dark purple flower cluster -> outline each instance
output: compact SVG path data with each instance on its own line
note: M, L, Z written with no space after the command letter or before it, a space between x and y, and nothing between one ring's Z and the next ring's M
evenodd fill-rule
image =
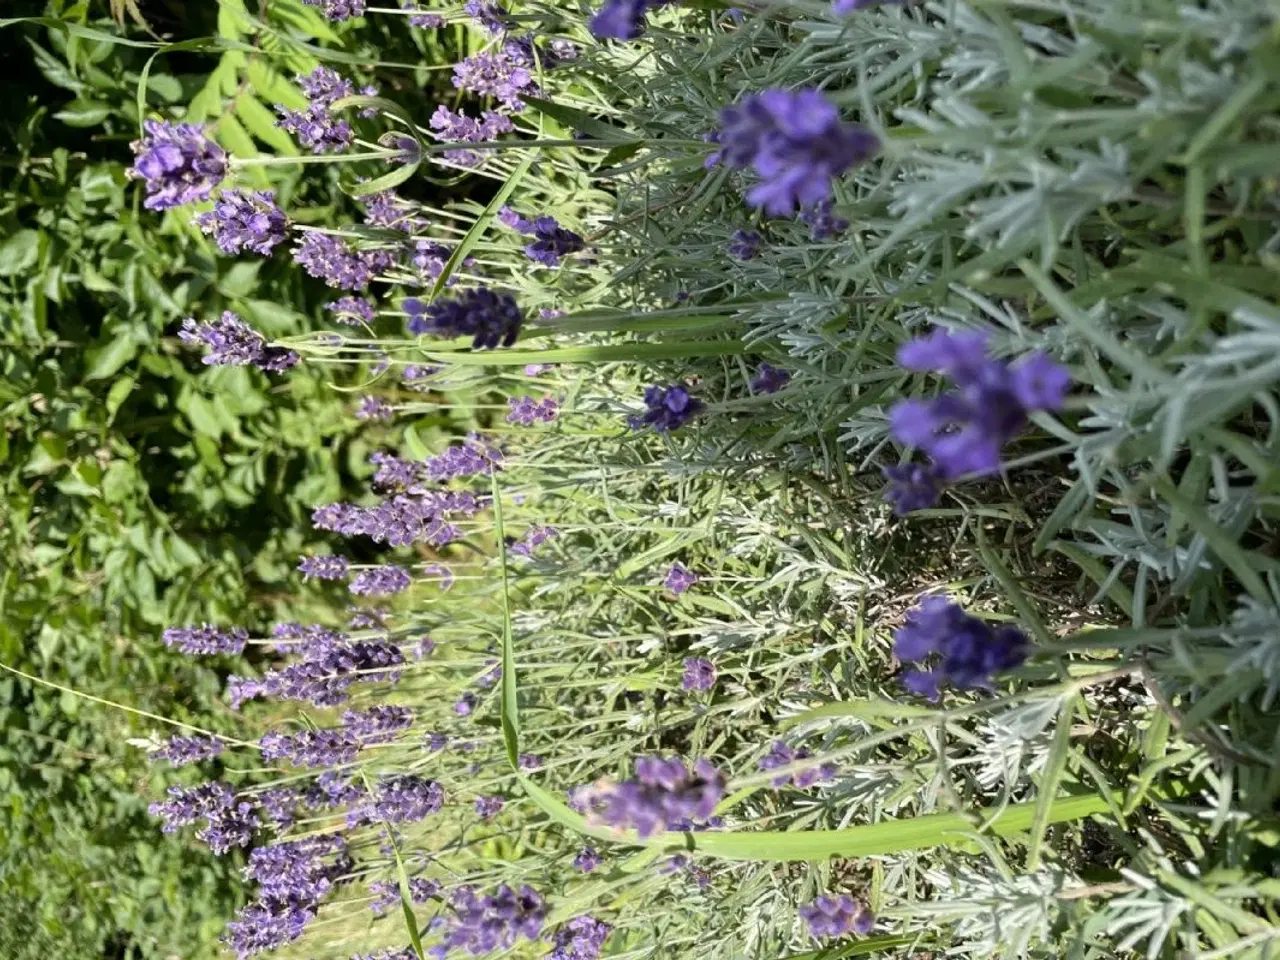
M505 804L505 799L499 796L487 795L478 797L474 800L474 806L476 813L482 820L487 821L491 820L500 814Z
M723 109L720 119L718 159L733 169L752 167L762 180L746 194L748 202L772 215L786 216L830 198L832 179L876 153L880 143L872 133L859 125L843 123L835 106L819 91L810 89L795 91L772 89L745 97L739 104Z
M331 643L303 644L303 660L267 674L260 680L231 676L227 685L233 708L237 710L244 701L261 696L309 702L317 706L333 706L347 701L347 690L353 683L382 681L392 683L399 679L399 671L392 669L405 663L403 655L397 646L383 642L352 641L343 637Z
M808 926L812 935L820 939L839 937L852 932L862 935L870 932L876 920L871 912L848 896L821 895L811 904L800 907L799 914Z
M347 121L334 115L331 108L336 101L356 94L353 84L331 69L319 66L310 74L296 78L310 102L304 110L291 110L277 105L278 118L277 125L296 136L300 143L317 154L340 151L350 146L354 139L354 132ZM376 88L369 87L360 91L366 95L376 95ZM358 0L362 10L364 0ZM362 115L368 115L368 111L362 111Z
M559 405L555 398L547 396L538 401L530 395L509 398L508 403L509 412L506 418L508 423L523 426L533 426L538 423L551 423L558 417Z
M588 915L575 918L562 926L554 933L552 953L548 954L547 960L598 960L605 942L612 930L611 926Z
M760 769L765 771L777 769L812 758L812 753L805 748L797 749L791 747L781 740L774 740L769 751L759 762ZM797 788L805 789L824 779L830 779L836 775L838 769L830 763L809 767L794 773L777 776L771 781L774 787L782 787L792 782Z
M835 15L844 15L880 4L900 4L904 0L833 0L832 11Z
M217 320L198 323L192 318L185 319L178 335L181 341L195 345L204 345L208 351L201 359L205 365L254 366L266 372L284 372L300 362L299 354L292 350L267 343L264 338L241 320L234 312L225 311Z
M286 734L275 731L266 734L259 740L259 747L263 760L268 762L285 761L293 766L316 767L327 767L343 765L353 761L361 748L361 742L344 729L303 730L294 734Z
M589 29L592 35L598 39L632 40L638 37L645 31L645 14L650 10L666 4L672 0L606 0L589 22Z
M369 456L369 461L377 467L372 482L374 488L383 491L402 491L413 485L419 480L423 465L421 462L406 460L382 451L376 451Z
M244 650L248 640L248 632L239 626L226 629L207 624L194 627L172 627L165 630L161 636L166 646L178 648L181 652L194 655L239 654Z
M417 5L417 0L400 0L400 5L402 9L415 11L409 18L410 26L429 29L439 28L447 25L444 17L438 14L426 11Z
M449 743L449 738L447 734L437 731L427 733L424 738L423 745L429 752L438 752L446 748Z
M223 743L215 737L199 735L185 736L178 735L168 739L164 745L152 751L150 755L152 759L164 759L177 768L210 759L222 753Z
M648 427L660 432L669 432L678 429L704 409L704 404L692 396L684 386L676 385L665 387L654 385L645 389L643 398L647 411L641 415L630 417L627 424L633 429L642 429Z
M364 15L367 0L302 0L305 5L318 9L321 14L329 20L337 22Z
M576 856L573 862L574 868L584 873L590 873L597 869L603 862L603 858L592 847L584 847Z
M715 686L718 674L716 667L711 661L703 658L686 658L683 663L684 671L682 681L682 686L685 691L706 692Z
M778 368L766 362L761 362L755 375L750 382L749 387L752 394L771 394L777 392L783 388L790 382L791 376L790 372L784 369Z
M493 349L500 345L510 346L517 340L523 321L523 316L515 299L510 294L498 292L485 288L478 288L461 293L455 298L438 300L428 303L418 298L405 298L403 308L409 316L407 327L415 335L428 334L439 337L471 337L474 349Z
M684 821L705 821L712 816L726 789L726 779L711 763L703 759L696 761L691 771L680 758L649 756L636 759L636 779L594 790L590 800L590 815L594 820L614 827L635 829L642 838L684 825Z
M366 250L355 249L340 237L308 230L302 237L293 254L294 259L309 275L325 281L328 286L342 289L363 290L394 263L394 256L390 251L378 249Z
M442 370L440 366L411 364L405 366L401 373L401 382L409 389L424 392L430 389L430 385L424 382Z
M499 469L503 458L502 450L483 439L479 434L471 433L465 439L463 443L451 445L440 454L427 460L424 468L427 479L441 483L456 479L475 476L490 476L495 469Z
M368 299L354 296L345 296L325 304L325 308L334 314L335 321L347 325L358 326L362 323L368 324L373 322L376 316L374 303Z
M532 526L519 541L512 543L509 547L509 552L513 555L527 558L532 557L539 547L544 543L557 535L557 531L552 527L542 526Z
M274 191L251 191L236 189L229 189L222 192L211 211L197 215L193 222L203 233L213 235L216 245L225 253L234 255L246 249L267 256L274 247L285 240L288 232L288 217L276 206Z
M349 569L349 561L344 557L337 555L320 555L316 556L303 556L298 563L298 569L303 575L306 580L316 579L323 580L341 580L347 577Z
M348 814L348 825L363 823L378 823L399 824L419 821L437 812L442 808L445 798L444 790L437 782L410 775L383 777L374 787L371 795Z
M501 5L491 0L466 0L463 6L463 10L471 20L491 34L498 35L505 31L507 26L506 12Z
M144 205L147 209L164 210L207 199L228 173L228 162L225 152L205 135L203 126L190 124L175 124L158 120L144 120L142 138L131 145L136 158L134 166L127 171L128 177L145 180L146 197Z
M478 896L470 886L461 886L454 891L450 902L453 912L449 918L441 943L430 951L436 958L443 958L453 949L464 950L474 956L481 956L499 949L510 949L521 937L533 941L540 936L547 912L542 896L528 886L523 886L517 891L503 884L490 895Z
M1007 625L994 628L982 620L967 614L956 604L943 596L935 595L926 598L907 615L906 623L895 632L894 655L904 663L921 663L936 657L934 668L908 670L902 677L904 685L912 692L936 701L940 698L940 686L945 683L959 689L992 688L996 673L1017 667L1027 658L1028 644L1025 635L1014 626Z
M544 760L542 756L534 754L520 754L517 761L518 769L523 772L540 769L544 764Z
M828 199L824 199L814 206L802 212L800 219L811 228L810 236L813 241L828 239L844 232L850 226L849 222L834 215L832 202Z
M397 881L376 881L370 884L370 892L377 896L370 907L376 915L381 915L401 902L401 891ZM411 878L408 882L410 898L413 903L418 904L427 902L439 892L441 886L438 882L424 878Z
M459 538L458 528L446 519L449 514L474 515L482 506L481 500L469 491L437 491L418 494L397 494L369 507L346 503L336 503L317 508L312 514L312 521L316 528L350 536L365 535L375 541L394 546L405 546L419 541L439 546ZM433 464L429 459L423 469L429 472ZM492 470L492 462L486 460L485 464ZM463 444L449 449L463 449ZM444 477L464 475L459 472Z
M369 395L361 397L355 412L356 419L362 421L385 421L393 418L395 414L394 408L385 398Z
M507 50L503 49L484 51L472 55L454 66L453 85L457 88L482 97L493 96L509 111L520 112L524 106L521 97L526 95L539 96L541 92L529 67L512 58Z
M415 213L415 205L396 194L394 190L385 190L359 198L361 203L365 206L364 217L366 223L371 226L393 229L408 233L416 233L428 229L429 222Z
M515 128L510 118L494 111L483 111L479 120L464 113L453 111L440 104L429 120L431 128L441 140L446 142L467 143L492 142L501 134L513 132ZM451 162L464 166L472 167L480 165L485 159L485 152L474 150L452 150L444 153L444 157Z
M392 742L398 734L410 728L414 720L414 711L406 707L390 705L378 705L363 711L345 710L340 717L344 730L365 744Z
M304 798L300 791L285 787L267 789L256 796L259 807L268 822L280 830L292 825L295 821Z
M903 400L889 410L891 432L899 442L921 449L931 458L936 474L918 476L898 471L908 482L902 492L891 493L891 499L911 504L923 499L923 492L933 479L954 480L965 475L986 475L999 471L1003 446L1023 429L1031 412L1061 409L1070 385L1069 373L1045 354L1036 351L1012 365L987 355L987 339L983 334L937 332L904 345L897 356L901 366L914 372L939 372L949 377L957 388L931 400Z
M205 824L197 833L197 837L208 845L215 854L221 855L236 847L242 847L250 844L259 826L254 805L238 800L231 786L221 781L212 781L192 788L172 787L168 789L169 800L151 804L148 809L152 815L161 817L165 821L161 829L167 834L203 818Z
M753 259L758 256L763 240L761 234L755 231L738 230L733 235L728 246L728 253L735 259L741 262L745 262Z
M555 218L545 215L537 217L531 221L519 216L511 207L503 207L498 218L507 226L527 236L531 236L535 239L523 249L529 259L548 267L556 267L562 258L581 251L586 246L582 236L561 226Z
M907 463L883 468L882 473L889 482L885 492L885 499L892 504L894 513L899 516L935 505L938 501L946 484L946 479L934 464Z
M469 716L473 711L478 702L478 698L472 692L464 692L459 699L454 705L454 711L457 716L464 717Z
M670 569L663 583L664 587L677 597L687 591L699 581L697 575L688 569L682 563L676 562Z
M412 582L412 577L406 569L394 564L389 564L362 570L351 580L349 587L350 592L355 595L382 596L397 594L409 588Z
M249 903L239 911L235 920L229 922L222 940L242 960L287 944L301 937L306 927L316 916L316 906L313 902L267 897Z

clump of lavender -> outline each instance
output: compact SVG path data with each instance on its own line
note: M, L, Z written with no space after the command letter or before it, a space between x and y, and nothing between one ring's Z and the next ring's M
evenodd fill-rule
M401 892L397 881L376 881L370 884L370 892L377 896L370 906L375 914L382 915L389 908L401 903ZM416 904L426 903L439 893L440 886L438 882L424 878L411 878L408 882L410 900Z
M446 518L453 513L470 516L482 509L483 501L474 494L466 491L426 492L415 486L406 494L396 494L371 507L344 503L327 504L312 512L312 521L316 528L350 536L365 535L376 541L399 547L421 542L439 546L457 539L460 531ZM433 481L490 472L501 457L496 451L486 453L476 452L481 444L469 442L449 448L465 452L443 458L432 458L423 465L422 473Z
M379 823L396 824L417 822L439 811L443 806L445 797L444 790L437 782L412 775L384 777L375 784L371 794L348 814L348 824L353 825L360 823Z
M1015 627L1007 625L994 628L982 620L967 614L956 604L944 596L935 595L926 598L907 615L906 623L895 632L894 655L904 663L934 662L933 668L908 670L903 676L903 684L910 691L934 701L939 700L941 685L947 684L958 689L991 689L997 673L1017 667L1027 658L1028 644L1025 635Z
M355 94L353 84L330 69L320 65L310 74L296 78L309 100L308 106L301 110L293 110L280 106L275 107L278 113L277 125L295 136L301 144L316 154L337 152L347 148L354 142L354 132L347 121L334 115L330 107L338 100Z
M376 451L369 456L369 462L377 467L371 484L380 491L403 490L411 486L418 481L422 474L423 466L421 462L405 460L383 451Z
M844 15L881 4L900 4L904 0L833 0L832 12L837 15Z
M463 10L471 20L491 34L498 35L505 31L507 26L506 12L501 5L490 0L466 0L463 6Z
M543 543L556 536L557 532L554 528L545 526L532 526L525 534L520 541L511 544L508 549L511 554L527 558L532 556Z
M382 397L368 395L361 398L356 408L355 415L356 419L362 421L383 421L393 419L395 412L394 407Z
M490 895L477 896L472 887L462 886L455 890L450 902L453 912L449 919L440 945L431 951L441 959L450 951L456 949L464 950L474 956L481 956L499 949L510 949L521 938L535 941L541 933L547 911L542 897L530 887L522 886L517 891L503 884Z
M286 734L276 731L267 732L259 741L259 749L264 761L271 762L284 761L293 766L304 767L332 767L353 762L362 746L359 739L342 729L302 730L294 734Z
M636 759L636 779L609 786L594 788L589 798L589 815L594 820L614 827L635 829L641 837L684 826L686 821L705 821L712 816L726 789L725 777L709 762L700 758L690 770L680 758L649 756Z
M233 255L248 250L265 256L270 254L274 247L285 240L288 232L288 218L276 205L274 191L251 191L236 189L229 189L222 192L215 203L213 210L197 215L193 222L203 233L212 235L217 246L225 253Z
M293 259L311 276L323 280L329 286L341 289L363 290L394 263L394 257L389 251L377 249L355 249L340 237L309 231L304 234L293 252Z
M317 706L334 706L347 701L349 687L358 682L396 682L399 677L398 667L404 663L404 657L398 646L383 642L354 641L342 634L319 629L301 644L302 659L279 670L268 672L259 680L233 676L228 679L228 692L234 709L238 709L243 702L261 696L309 702Z
M482 439L478 434L473 433L468 435L463 443L451 445L440 454L427 460L425 466L426 475L431 481L439 482L480 475L487 476L500 466L503 456L500 449Z
M852 933L863 935L870 932L875 922L874 915L863 906L846 895L837 896L822 895L810 904L800 907L799 914L808 926L812 935L819 939L833 938Z
M304 579L335 580L345 579L349 570L349 562L345 557L334 555L321 555L317 556L303 556L298 563L298 570L303 574Z
M612 930L612 926L585 914L570 921L559 928L553 936L553 949L546 960L598 960L604 944Z
M741 262L745 262L753 259L759 255L760 250L763 239L760 233L753 231L738 230L733 235L727 249L731 257Z
M602 6L591 18L588 26L592 35L598 39L632 40L638 37L644 32L645 22L645 14L650 10L666 4L672 0L605 0Z
M826 199L801 213L801 220L811 228L810 236L813 241L818 241L831 238L847 230L849 226L849 222L834 215L831 201Z
M670 569L662 585L674 595L679 596L688 590L699 581L697 575L688 569L682 563L676 562Z
M759 762L760 769L765 771L777 769L811 758L813 753L804 748L797 750L780 740L774 740L769 751ZM792 782L797 788L806 789L821 780L833 778L837 773L835 765L824 764L813 766L791 774L784 774L773 778L771 782L774 787L782 787Z
M352 579L349 588L350 592L355 595L374 596L385 596L400 593L409 588L413 580L408 571L398 565L388 564L363 570Z
M302 0L305 5L318 9L320 13L330 21L339 22L356 17L363 16L366 6L366 0Z
M548 396L538 400L531 396L525 395L518 397L513 397L508 400L508 413L506 419L508 423L523 426L533 426L539 423L551 423L558 417L559 405L555 398Z
M711 661L703 658L686 658L683 663L684 671L682 681L682 687L687 691L704 692L712 689L715 685L718 674L716 667Z
M130 178L143 180L146 194L144 205L148 209L163 210L206 200L227 175L229 165L225 152L205 134L203 126L190 124L175 124L159 120L144 120L142 139L130 144L136 158L134 165L126 172Z
M302 792L286 787L268 789L256 795L259 808L269 823L280 831L294 824L304 798Z
M491 820L500 814L505 804L504 797L488 795L477 797L474 802L474 806L476 813L482 820L487 821Z
M722 110L718 138L720 149L715 157L733 169L753 168L762 181L747 193L748 202L774 216L787 216L802 208L812 207L829 198L833 179L876 153L880 143L872 133L859 125L842 122L837 109L820 91L810 89L795 91L773 89L747 96L738 104Z
M401 380L404 386L415 391L424 392L430 389L430 385L424 382L431 377L440 372L441 368L437 366L411 364L404 367L401 373Z
M150 813L163 819L162 832L170 833L203 819L206 823L196 834L216 855L221 855L236 847L242 847L250 844L259 826L254 805L239 800L230 786L222 781L212 781L192 788L172 787L168 789L169 800L151 804L148 809Z
M355 326L372 323L376 316L374 303L370 299L353 296L345 296L325 304L325 309L334 314L334 320L345 325Z
M400 9L414 11L409 17L409 24L414 27L428 29L442 28L447 24L444 16L425 10L418 5L418 0L400 0Z
M513 132L515 128L510 118L494 111L483 111L479 120L452 110L440 104L430 118L430 127L441 140L448 142L489 142L497 139L501 134ZM480 150L451 150L442 154L446 159L461 166L474 167L480 165L486 157Z
M173 627L165 629L161 637L166 646L176 647L183 653L195 655L236 654L242 653L248 641L248 632L241 627L221 628L208 624L193 627Z
M544 761L543 757L539 755L526 753L518 756L517 764L519 771L526 772L539 769L544 765Z
M790 372L784 369L778 368L766 362L761 362L755 375L750 382L749 386L752 393L757 395L775 393L782 389L790 382L791 376Z
M646 388L643 397L647 412L629 418L628 423L633 430L651 427L658 432L671 432L681 427L704 409L704 404L692 396L684 386L676 385L665 387L656 385Z
M893 512L899 516L932 506L937 503L946 484L946 479L938 468L931 464L906 463L883 468L882 473L889 482L884 498L893 506Z
M487 288L478 288L461 293L453 299L442 299L427 303L417 298L406 298L402 308L409 314L408 329L415 335L429 334L440 337L471 336L473 349L493 349L500 345L510 346L517 340L523 321L523 316L514 298L510 294L493 291Z
M215 737L200 735L184 736L178 735L170 738L161 746L153 750L150 755L154 759L164 759L177 768L210 759L221 754L223 749L223 743Z
M429 227L429 222L417 214L415 205L396 194L394 190L384 190L360 198L360 202L365 206L364 218L367 225L398 230L407 233L421 232Z
M576 856L573 862L574 868L584 873L590 873L597 869L603 862L603 858L591 847L584 847Z
M585 241L579 234L562 227L554 217L543 215L531 221L520 216L509 207L503 207L498 218L507 226L535 239L523 249L529 259L548 267L556 267L562 258L581 251L585 246Z
M364 744L388 743L394 740L398 734L410 728L413 724L414 716L413 710L407 707L391 705L377 705L363 711L347 710L342 713L340 718L344 730Z
M481 97L494 97L509 111L520 112L524 107L521 97L526 95L539 96L541 92L528 65L511 56L505 47L498 50L484 51L474 54L455 65L452 82L455 87Z
M899 442L923 450L932 460L933 474L914 474L899 469L889 477L901 485L889 497L904 504L923 503L925 491L933 479L951 481L965 475L987 475L999 471L1003 446L1023 429L1031 412L1061 409L1071 382L1067 371L1043 353L1033 352L1012 365L987 355L987 339L983 334L939 331L904 345L897 354L900 365L914 372L939 372L949 377L957 388L931 400L902 400L889 410L891 432Z
M296 365L300 359L299 354L286 348L270 344L258 333L250 327L234 312L224 311L219 319L199 323L193 318L186 318L177 336L185 343L204 346L208 349L201 361L207 365L240 366L254 366L266 372L282 372Z

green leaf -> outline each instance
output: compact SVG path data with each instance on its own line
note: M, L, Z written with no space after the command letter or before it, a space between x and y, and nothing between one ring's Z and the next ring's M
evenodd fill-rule
M260 141L274 149L278 154L289 156L297 155L299 151L292 138L275 124L275 117L261 102L247 92L242 92L235 100L235 113L246 129L250 133Z
M847 944L822 948L804 953L788 956L782 960L843 960L851 957L876 956L903 946L916 945L924 946L928 944L921 934L903 935L886 935L862 938Z
M28 270L35 264L38 257L40 235L36 230L24 229L14 233L0 245L0 276L12 276Z
M624 129L597 119L577 108L533 97L522 97L524 103L538 112L558 122L567 128L588 134L597 139L630 142L640 141L635 135Z
M140 345L134 337L125 333L114 337L103 345L95 347L87 351L88 366L85 375L86 380L103 379L112 376L137 355Z
M497 471L490 473L498 557L500 563L502 611L503 615L502 660L503 673L501 683L500 718L507 756L513 771L519 772L518 754L520 729L518 708L517 681L512 624L507 557L502 502L502 490L499 484Z
M423 356L436 362L469 366L508 366L538 363L562 363L636 361L739 355L749 351L749 346L738 340L726 341L673 341L657 343L638 342L595 346L556 348L545 350L513 350L507 349L482 352L439 352L424 349Z
M109 105L95 101L83 99L77 99L55 113L54 117L73 127L91 127L100 125L111 115L112 109Z
M1045 768L1039 783L1027 853L1027 870L1034 870L1039 866L1043 841L1047 830L1060 783L1066 767L1067 756L1071 746L1070 739L1072 725L1075 714L1076 698L1073 697L1063 705L1052 742Z

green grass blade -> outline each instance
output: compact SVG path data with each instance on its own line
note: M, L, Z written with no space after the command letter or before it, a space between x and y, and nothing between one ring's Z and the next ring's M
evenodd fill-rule
M1067 757L1071 744L1070 740L1072 723L1075 715L1076 699L1072 698L1064 704L1060 712L1045 769L1039 785L1034 809L1027 854L1027 870L1034 870L1039 866L1043 844L1053 806L1062 777L1065 772Z
M518 771L519 735L518 691L517 687L506 545L501 493L496 472L491 473L491 485L498 556L501 574L501 595L503 616L501 661L502 665L500 719L505 749L512 769Z
M698 357L731 356L747 352L747 345L739 341L670 341L660 343L640 342L594 346L555 348L544 350L498 350L482 352L441 352L426 350L422 352L425 358L442 363L471 366L513 366L534 363L565 363L664 360Z
M885 935L864 938L851 943L788 956L781 960L844 960L844 958L880 955L884 951L915 944L921 939L919 935Z
M1049 631L1036 610L1009 569L988 542L983 526L979 523L976 527L976 538L979 549L987 568L996 578L1018 612L1020 619L1034 634L1038 642L1045 645L1052 644L1055 638Z

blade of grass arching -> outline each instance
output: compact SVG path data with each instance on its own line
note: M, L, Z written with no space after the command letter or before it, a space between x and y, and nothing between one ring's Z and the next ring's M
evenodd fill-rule
M496 471L491 474L491 485L498 555L501 575L502 625L502 651L501 656L502 670L500 708L500 720L505 748L509 762L513 770L518 771L519 739L518 693L517 686L509 586L509 580L501 493Z
M430 291L430 299L436 299L445 288L448 281L459 266L479 242L493 219L518 185L524 178L539 155L538 151L529 151L512 171L510 175L485 208L476 219L446 262Z
M985 564L989 570L996 578L1018 612L1020 618L1031 630L1040 644L1052 644L1055 638L1048 630L1035 609L1007 567L989 544L983 526L979 523L975 527L977 544Z
M844 960L844 958L880 955L881 952L915 944L921 939L917 935L885 935L863 938L849 944L815 950L782 958L782 960ZM928 945L920 942L920 946Z
M783 729L805 725L810 722L829 718L850 717L865 719L872 718L907 719L942 716L946 711L883 700L836 702L818 707L783 721Z
M660 343L644 342L535 350L501 350L457 353L422 350L422 356L433 361L457 365L478 366L514 366L535 363L565 363L664 360L692 357L709 357L738 355L747 352L747 345L739 341L669 341Z
M570 130L580 131L602 140L631 143L644 143L632 133L621 127L606 123L577 108L533 97L522 97L524 103L539 113L551 118Z
M402 914L409 939L418 960L426 960L426 955L424 951L416 918L411 906L412 898L408 875L394 831L388 825L384 831L396 864ZM362 768L360 775L366 791L373 793L373 786L367 773Z
M1027 852L1027 870L1035 870L1040 864L1042 847L1049 823L1048 819L1063 775L1066 769L1067 756L1071 745L1071 729L1077 706L1077 698L1064 699L1042 777L1038 786Z

